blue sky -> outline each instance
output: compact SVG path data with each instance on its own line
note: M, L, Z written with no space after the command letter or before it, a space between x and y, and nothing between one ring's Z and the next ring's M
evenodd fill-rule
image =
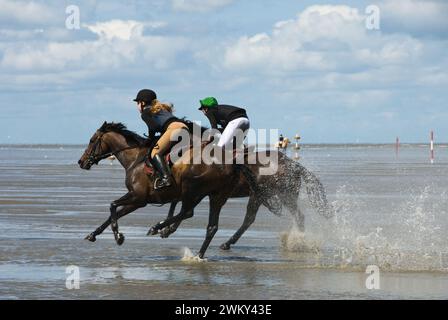
M122 121L132 130L143 133L146 129L132 100L140 88L152 88L158 93L160 100L174 103L177 115L207 122L197 110L198 99L212 95L222 103L246 106L253 128L277 128L286 135L301 134L305 143L353 143L394 142L397 135L404 142L427 142L430 130L435 130L437 142L448 141L448 20L448 2L415 0L347 1L202 0L48 1L0 0L0 143L85 143L103 121ZM380 8L380 30L368 30L365 26L365 8L372 3ZM66 7L72 4L79 6L81 27L78 31L65 28Z

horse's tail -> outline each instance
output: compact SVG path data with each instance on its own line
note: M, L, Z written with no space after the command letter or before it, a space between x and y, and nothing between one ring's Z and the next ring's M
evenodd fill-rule
M267 190L264 190L259 184L255 175L246 165L242 164L238 164L234 166L238 169L236 170L242 173L248 183L250 189L261 202L265 206L273 213L280 216L282 211L282 206L278 198L272 196L268 194Z
M326 218L330 218L335 215L331 205L328 202L326 195L325 188L315 174L310 171L304 167L300 164L296 162L295 165L297 169L297 176L301 178L305 185L309 201L310 201L313 207L317 209L318 213Z

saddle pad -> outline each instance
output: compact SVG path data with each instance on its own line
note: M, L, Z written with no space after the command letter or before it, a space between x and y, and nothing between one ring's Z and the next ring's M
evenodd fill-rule
M150 176L152 176L154 174L154 170L153 167L148 166L145 162L145 164L143 169L145 173L146 174Z
M150 176L154 175L154 168L152 166L148 166L146 162L145 162L143 170L144 170L145 174L150 175ZM170 158L170 154L169 153L165 156L165 160L169 167L172 167L173 163L172 163Z

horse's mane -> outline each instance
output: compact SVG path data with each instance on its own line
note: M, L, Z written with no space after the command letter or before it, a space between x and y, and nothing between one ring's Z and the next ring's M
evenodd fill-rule
M136 143L139 146L144 147L148 145L148 140L134 132L127 129L127 127L122 123L121 122L117 123L111 122L112 123L104 122L104 124L100 127L99 131L103 133L111 132L115 132L124 136L127 141Z
M156 141L151 141L145 138L134 132L127 129L126 125L120 122L116 123L112 122L108 123L109 122L104 122L102 126L100 127L99 131L103 133L111 132L115 132L124 136L127 141L132 143L132 142L136 144L140 147L150 147ZM190 133L192 134L195 132L194 127L198 128L199 127L201 135L205 132L208 128L203 127L189 120L183 118L179 121L186 124Z

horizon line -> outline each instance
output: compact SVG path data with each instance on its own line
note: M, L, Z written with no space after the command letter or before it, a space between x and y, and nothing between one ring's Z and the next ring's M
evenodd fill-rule
M390 142L386 143L380 142L326 142L324 143L320 142L318 143L299 143L299 146L330 146L351 145L358 146L369 145L386 146L384 145L396 146L396 143L392 143ZM88 145L86 142L85 144L79 143L0 143L0 147L30 146L50 146L54 147L57 146L80 147ZM426 145L430 146L431 142L430 141L426 142L400 142L399 145ZM434 142L434 145L444 146L448 146L448 142ZM288 148L294 149L295 142L291 141ZM275 143L271 144L258 144L261 146L274 146ZM253 146L255 144L249 144L249 146Z

